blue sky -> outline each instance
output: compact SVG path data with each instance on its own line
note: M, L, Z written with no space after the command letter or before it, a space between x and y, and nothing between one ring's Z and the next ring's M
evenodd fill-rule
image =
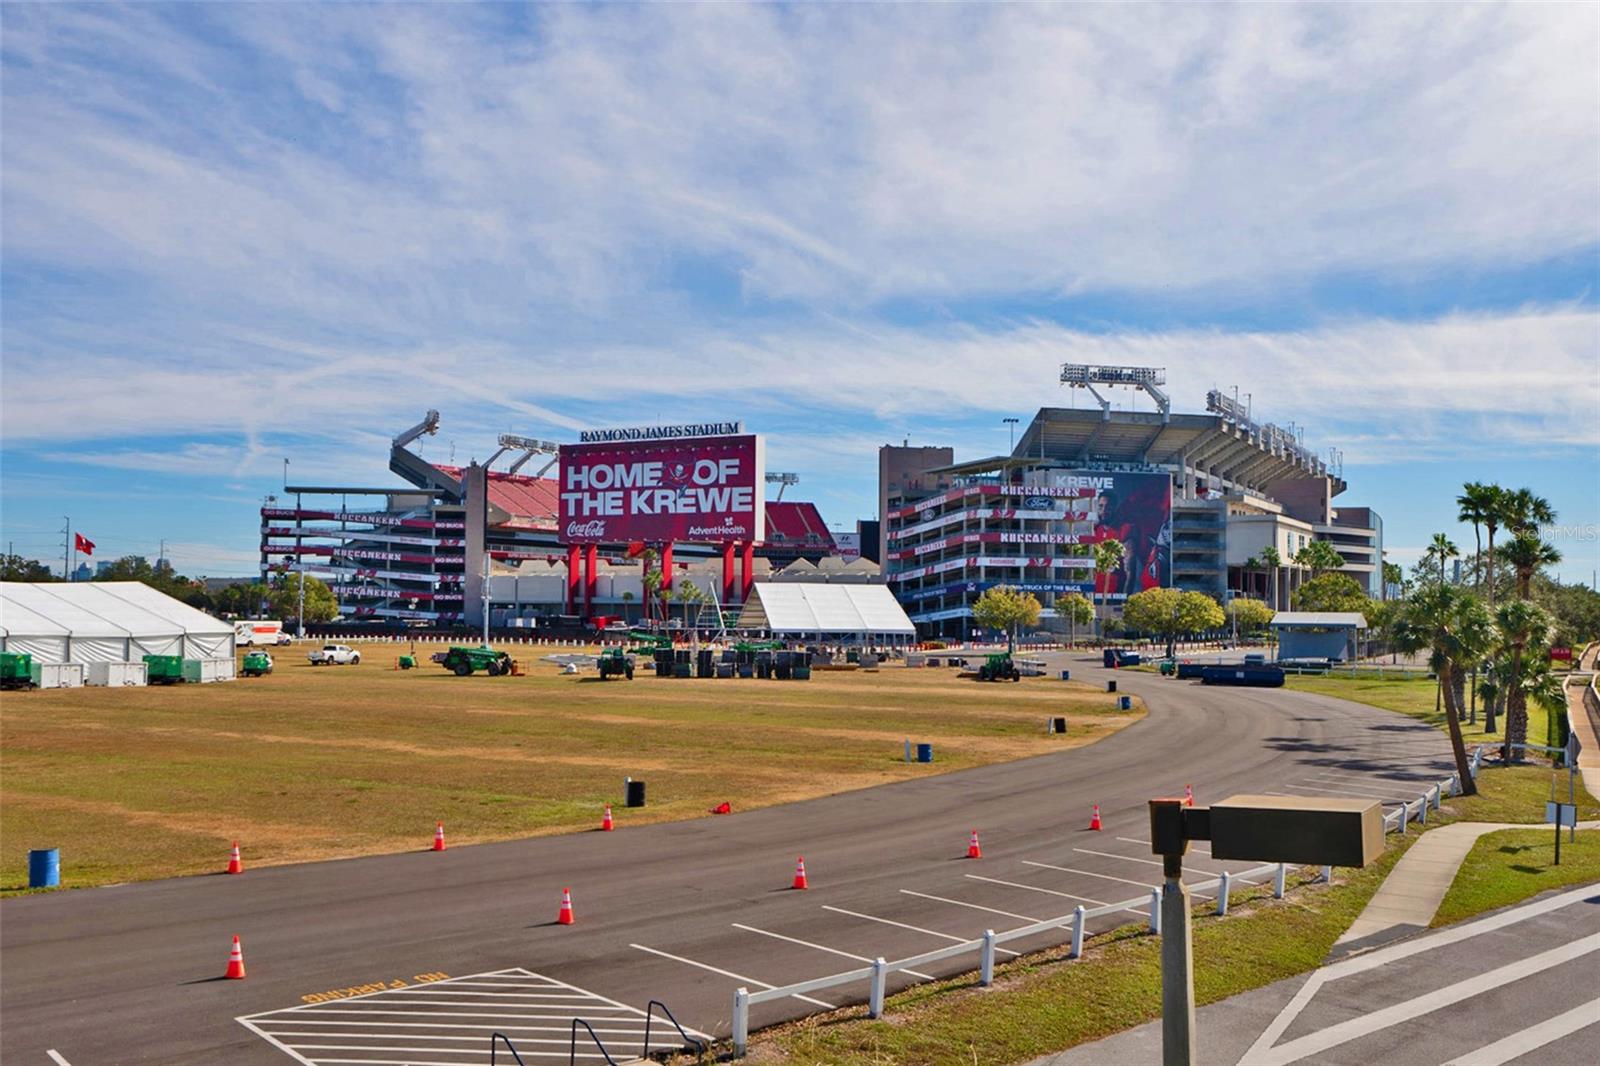
M167 552L188 573L250 573L260 497L281 484L285 456L295 480L387 484L386 440L434 406L444 415L430 458L485 458L499 431L571 439L580 426L735 418L768 435L768 466L800 473L800 490L840 527L874 512L877 445L908 438L972 457L1005 447L1004 417L1072 401L1054 382L1061 361L1165 365L1177 410L1201 410L1207 388L1240 386L1262 419L1304 426L1309 447L1342 449L1350 504L1379 508L1394 558L1409 563L1436 529L1471 544L1451 501L1468 477L1534 487L1557 505L1564 577L1587 581L1600 562L1600 95L1597 8L1582 5L906 6L277 5L8 5L2 38L0 536L23 554L55 559L63 515L111 554Z

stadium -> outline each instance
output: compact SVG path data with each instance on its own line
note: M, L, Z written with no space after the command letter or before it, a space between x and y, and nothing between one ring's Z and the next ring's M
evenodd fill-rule
M1325 540L1339 552L1348 573L1373 597L1382 597L1382 521L1370 508L1333 505L1346 488L1337 450L1324 459L1304 446L1302 431L1254 421L1247 406L1215 389L1208 394L1205 413L1173 413L1162 368L1066 364L1060 383L1089 393L1097 403L1087 409L1040 408L1008 454L957 462L952 449L887 445L879 451L881 547L885 578L922 633L962 638L970 631L973 601L990 587L1003 584L1038 595L1049 627L1066 629L1053 608L1057 596L1078 593L1114 606L1139 589L1167 586L1201 591L1223 602L1236 595L1275 596L1282 608L1307 574L1291 560L1310 543ZM1097 577L1090 547L1105 538L1125 544L1121 568ZM1107 394L1117 388L1148 397L1154 410L1116 409ZM1261 556L1274 547L1281 561L1279 574L1270 574Z

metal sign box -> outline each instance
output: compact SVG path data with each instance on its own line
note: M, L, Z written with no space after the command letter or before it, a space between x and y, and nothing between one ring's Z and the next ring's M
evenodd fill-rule
M1384 848L1382 807L1377 800L1257 795L1235 795L1209 807L1211 858L1349 867L1363 867L1378 857Z

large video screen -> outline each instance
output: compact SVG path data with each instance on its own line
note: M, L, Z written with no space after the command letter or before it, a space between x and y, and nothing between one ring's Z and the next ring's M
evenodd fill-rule
M559 534L563 543L764 541L764 444L757 434L679 439L561 445L559 456Z
M1068 496L1068 527L1082 544L1114 539L1124 544L1124 561L1117 570L1095 577L1095 591L1114 600L1150 588L1168 586L1172 583L1171 564L1172 532L1172 501L1171 478L1169 474L1144 472L1051 471L1046 474L1048 487Z

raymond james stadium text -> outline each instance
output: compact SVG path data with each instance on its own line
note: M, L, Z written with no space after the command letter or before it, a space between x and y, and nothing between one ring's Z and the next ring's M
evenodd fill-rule
M675 425L587 430L579 431L580 443L600 443L616 441L651 440L736 435L743 433L743 423L736 421Z

